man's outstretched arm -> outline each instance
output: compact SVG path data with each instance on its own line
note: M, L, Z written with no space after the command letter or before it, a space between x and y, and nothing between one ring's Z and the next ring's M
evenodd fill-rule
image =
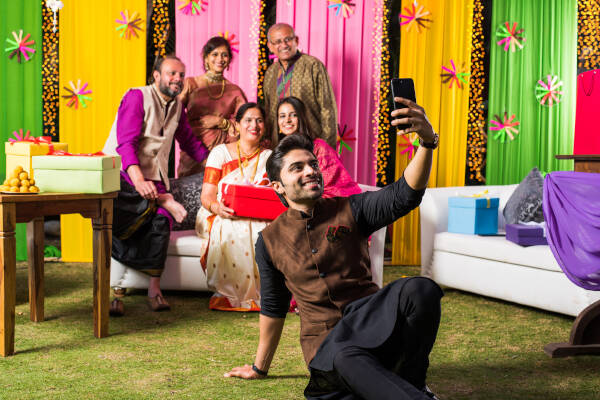
M260 370L266 373L269 369L279 342L285 321L285 318L274 318L261 314L259 317L259 342L255 358L254 365ZM256 379L263 378L267 375L262 375L255 371L251 365L246 364L240 367L236 367L223 375L226 377L237 377L245 379Z
M436 135L429 121L423 108L410 100L396 97L394 100L407 106L406 108L392 111L391 115L394 119L390 122L393 127L402 124L408 124L411 126L398 134L404 134L412 132L416 132L424 143L433 143ZM420 145L414 157L404 171L404 177L408 185L413 189L418 191L426 188L431 170L433 150Z
M395 221L406 214L419 205L428 181L431 169L433 149L420 146L413 159L404 171L403 175L395 182L378 191L361 193L349 197L353 214L359 228L364 236L369 236L377 230ZM436 140L436 135L426 116L424 109L410 100L399 98L394 98L397 102L405 104L407 108L391 111L392 125L407 124L408 128L400 133L416 132L424 143L433 144Z
M259 342L254 363L255 367L264 374L255 371L251 365L237 366L223 376L227 377L239 377L245 379L255 379L265 377L269 369L280 339L291 298L291 294L285 285L285 279L282 273L276 269L266 248L262 235L259 233L255 246L255 256L259 271L261 283L261 313L259 319Z

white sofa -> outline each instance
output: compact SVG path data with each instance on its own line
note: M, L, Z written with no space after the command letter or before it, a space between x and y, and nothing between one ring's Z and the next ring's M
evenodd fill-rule
M175 231L171 233L165 269L161 277L161 288L168 290L183 290L208 291L206 276L200 264L200 250L202 241L192 229L185 231ZM111 266L110 283L114 290L130 288L137 289L147 289L149 282L149 276L126 266L115 259L111 259ZM386 227L384 227L372 235L369 251L370 255L373 281L381 287L383 282L383 259ZM359 185L363 191L377 190L380 188L364 185Z
M500 197L498 221L499 231L504 231L505 222L501 212L517 185L505 185L503 186L484 186L433 188L427 190L420 206L421 252L421 263L422 275L430 277L438 283L445 286L568 315L575 316L587 306L600 299L600 292L587 291L574 284L563 274L548 245L523 247L509 241L503 236L484 236L447 233L448 197L460 195L472 195L487 189L490 197Z

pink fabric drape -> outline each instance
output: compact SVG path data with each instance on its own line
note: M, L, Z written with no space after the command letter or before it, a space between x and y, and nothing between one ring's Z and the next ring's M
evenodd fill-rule
M341 12L338 17L333 9L328 9L329 2L322 0L277 0L277 22L285 22L293 26L299 39L299 50L316 57L324 63L329 73L338 106L339 124L355 131L349 137L357 139L348 143L354 151L343 150L342 157L345 166L352 177L360 183L374 185L376 181L375 163L376 159L375 147L377 139L373 133L373 125L372 118L375 105L373 91L379 69L378 60L373 53L373 36L377 34L374 9L377 0L355 1L354 13L348 18L343 18Z
M181 2L176 2L176 54L186 64L186 76L196 76L204 73L202 55L202 48L208 39L221 33L235 36L232 42L239 42L233 46L233 58L229 71L225 71L225 77L242 88L249 101L256 101L257 74L258 68L258 50L259 30L260 0L214 0L208 2L204 10L197 15L186 15L179 8Z

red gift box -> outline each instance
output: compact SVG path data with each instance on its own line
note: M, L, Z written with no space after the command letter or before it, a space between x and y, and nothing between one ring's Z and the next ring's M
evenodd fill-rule
M267 220L274 220L287 209L281 202L274 189L266 186L258 186L227 184L223 183L221 188L222 194L222 200L226 207L234 209L236 216Z

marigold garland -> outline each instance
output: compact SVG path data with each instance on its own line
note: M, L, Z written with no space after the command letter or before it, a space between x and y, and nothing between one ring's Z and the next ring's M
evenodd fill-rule
M43 107L42 109L43 127L43 136L57 136L58 132L59 90L58 42L59 34L58 27L54 33L53 13L46 5L46 0L41 0L42 12L42 94Z
M379 59L380 65L380 72L378 77L374 77L378 93L375 97L375 113L373 122L375 126L374 131L377 136L376 151L376 162L377 182L380 186L389 184L386 174L386 169L392 155L392 150L389 137L393 132L390 122L389 116L390 112L390 104L388 100L389 94L390 68L389 67L390 56L389 49L389 39L388 35L389 29L391 9L391 0L381 0L377 2L376 22L375 25L378 30L373 39L373 48L380 51L374 50L374 57ZM377 27L378 22L382 28ZM375 68L374 73L378 73Z
M578 66L579 72L596 69L600 68L600 2L597 0L578 0Z
M167 40L170 28L169 19L169 0L153 0L152 9L152 44L154 48L155 58L166 56Z
M258 64L257 81L257 97L259 101L264 102L264 91L263 87L264 83L264 78L268 65L267 29L264 12L265 8L265 0L261 0L260 5L259 30Z
M486 123L487 117L486 102L487 92L486 57L484 24L487 20L484 16L484 0L474 0L473 11L473 16L471 66L471 71L469 89L469 107L467 141L468 145L467 149L466 184L481 184L485 183L486 148L487 144Z

